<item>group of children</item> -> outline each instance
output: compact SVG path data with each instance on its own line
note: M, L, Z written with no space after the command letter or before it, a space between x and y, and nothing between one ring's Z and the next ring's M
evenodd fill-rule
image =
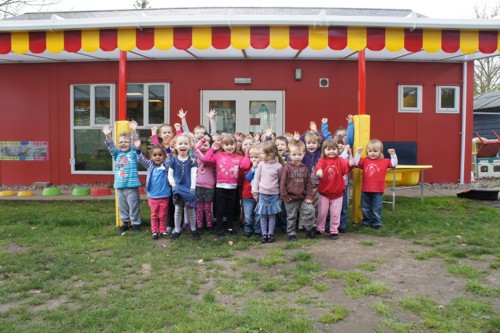
M281 225L287 232L289 241L297 241L297 229L303 229L307 238L314 238L316 234L324 234L329 229L330 239L339 239L339 233L346 232L349 173L353 167L363 168L362 197L363 226L381 228L382 197L385 187L386 169L397 166L397 158L394 149L389 149L390 159L384 159L382 143L378 140L371 140L366 147L367 157L361 158L362 148L358 148L354 158L351 151L354 129L351 115L347 117L348 129L340 128L332 135L328 129L328 119L322 118L321 131L312 121L308 130L301 135L297 132L275 137L271 130L250 135L222 133L217 135L215 122L216 110L208 112L212 134L202 125L197 125L191 133L186 122L186 112L181 109L178 114L182 124L164 125L152 129L152 141L154 145L149 151L149 159L141 152L141 142L136 134L137 122L130 122L131 132L120 133L118 137L118 147L112 142L110 126L103 126L107 146L114 159L114 186L118 194L119 217L124 223L118 230L123 232L129 229L140 230L139 182L137 167L138 161L147 169L146 188L148 203L151 210L151 232L154 240L171 235L173 241L177 240L183 231L190 229L194 239L199 240L204 227L222 237L227 233L234 235L238 233L233 222L243 216L243 229L245 236L257 235L263 243L274 242L276 225Z

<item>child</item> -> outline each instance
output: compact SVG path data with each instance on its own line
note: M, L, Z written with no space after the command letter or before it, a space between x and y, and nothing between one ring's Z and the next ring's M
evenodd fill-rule
M216 186L215 191L216 213L217 235L220 237L225 237L224 228L232 235L238 234L233 225L233 218L235 199L237 196L237 181L239 169L246 170L250 168L250 160L248 154L243 157L235 154L236 150L236 140L232 135L226 134L221 137L220 142L216 141L213 143L212 148L205 154L205 163L215 163L216 167ZM222 146L223 152L214 154Z
M193 142L190 135L183 133L175 136L175 144L176 156L171 159L169 165L168 179L172 189L173 202L175 206L175 215L174 219L175 227L172 236L172 241L176 240L180 237L183 211L187 210L186 219L186 223L189 223L194 240L199 240L200 236L196 229L196 220L195 216L196 200L196 179L197 165L196 160L189 157L189 151L193 145Z
M169 166L169 161L163 145L156 145L151 148L149 153L150 159L145 158L141 151L141 141L137 139L134 143L139 161L147 170L146 185L145 183L148 201L151 212L151 224L152 240L158 240L160 232L163 237L167 237L167 219L169 203L169 198L171 194L171 190L167 178Z
M205 126L200 124L195 127L193 133L195 139L195 143L202 139L205 135L209 133L209 132ZM214 109L210 109L207 115L209 119L211 129L211 133L216 133L217 131L216 126L216 122L215 118L218 112ZM181 108L177 115L181 120L183 132L190 133L188 125L186 119L187 111L185 111Z
M350 167L354 165L351 157L349 161L339 157L339 148L335 141L328 139L322 144L322 157L318 162L315 169L316 176L320 179L318 187L319 196L318 203L318 216L317 229L322 235L325 231L325 225L328 212L330 212L330 239L338 239L338 229L340 221L340 216L345 188L344 177L350 171Z
M302 162L305 151L305 145L302 141L292 140L288 145L291 161L283 167L280 183L280 194L285 206L287 214L287 233L290 241L292 242L297 240L295 231L298 212L303 220L306 231L306 238L315 238L311 230L313 226L315 217L314 212L312 186L310 174L309 170Z
M277 147L279 155L280 155L285 162L290 162L291 160L288 153L288 142L287 138L283 136L278 136L274 141Z
M118 201L119 217L123 222L122 226L117 229L121 233L129 229L129 223L132 222L132 231L140 231L141 222L140 211L140 198L138 189L141 184L138 177L137 160L137 153L131 150L131 134L127 132L120 133L118 140L119 146L117 148L112 139L111 135L112 131L108 125L103 125L102 131L106 137L105 143L114 160L114 187L117 192ZM131 121L130 128L135 128L137 123Z
M254 234L259 237L261 237L260 219L260 215L254 212L257 203L252 194L252 185L256 169L261 159L261 155L262 151L260 146L254 145L249 150L249 155L252 166L245 174L245 178L242 189L242 203L244 215L244 233L247 238Z
M252 193L257 203L255 210L256 213L260 214L260 220L262 236L261 243L274 242L274 231L276 220L276 214L281 213L281 204L279 187L283 161L281 157L278 153L277 147L273 141L268 141L262 144L262 160L259 164L255 173L255 177L252 186Z
M322 140L320 135L316 131L311 131L306 133L304 137L304 141L306 146L306 149L304 157L302 161L306 166L309 170L311 174L311 180L313 188L313 205L315 209L315 215L317 218L318 204L318 189L319 180L314 171L317 163L321 156L321 144ZM301 217L299 220L299 229L303 229L304 220Z
M385 159L383 155L383 145L380 140L374 139L368 142L366 149L368 156L364 158L359 157L364 148L358 147L354 162L356 167L363 169L361 196L361 206L363 217L362 226L369 226L378 229L382 228L382 224L381 217L383 201L383 194L385 190L385 181L387 169L396 167L398 162L395 149L387 149L391 159Z
M213 227L212 204L214 196L215 182L215 174L214 165L210 163L205 164L204 159L206 154L213 142L209 134L206 134L203 138L199 140L195 147L194 153L197 159L198 165L198 170L196 178L196 194L197 202L196 213L197 227L201 234L204 219L205 218L208 231L212 231Z
M340 223L338 229L339 233L345 233L347 228L347 209L349 193L349 174L345 174L344 177L345 188L343 196L342 206L340 218ZM334 141L337 143L341 158L348 160L350 156L350 146L345 143L345 137L341 134L335 136Z

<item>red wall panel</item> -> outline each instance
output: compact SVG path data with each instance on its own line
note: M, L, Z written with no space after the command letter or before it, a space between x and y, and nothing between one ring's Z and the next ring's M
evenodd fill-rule
M339 126L346 126L345 116L357 113L357 62L351 61L251 60L175 61L136 61L127 63L127 82L170 82L171 111L170 122L178 121L176 114L180 107L188 111L187 120L191 127L199 123L200 91L204 89L215 90L285 90L285 129L289 132L306 130L310 121L314 120L319 124L322 117L328 117L331 132ZM112 182L112 175L72 175L70 171L70 84L118 83L118 62L98 63L81 63L0 65L0 97L3 103L2 114L3 124L0 133L0 141L13 141L24 140L49 141L49 161L39 162L0 161L0 184L27 184L37 181L49 181L53 183L73 183ZM459 174L461 115L435 114L435 86L441 84L462 86L462 64L456 64L367 62L367 112L372 118L371 136L386 141L418 141L418 161L422 164L433 164L434 168L426 173L426 182L457 182ZM403 114L397 112L397 84L421 84L423 88L423 112L419 114ZM247 86L234 85L234 77L252 77L252 84ZM295 82L293 75L295 67L302 67L303 79ZM319 88L319 78L330 78L330 88ZM469 86L472 91L472 66L469 66ZM469 131L472 125L472 114L468 117ZM472 95L471 91L468 106L472 111ZM470 174L470 157L466 164Z

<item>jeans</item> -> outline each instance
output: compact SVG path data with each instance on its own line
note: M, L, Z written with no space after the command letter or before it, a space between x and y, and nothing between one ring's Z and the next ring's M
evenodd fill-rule
M250 233L261 234L260 219L260 215L254 212L257 202L254 198L242 198L242 203L244 215L244 234Z
M382 211L383 199L383 193L369 192L361 192L361 207L363 218L362 225L376 227L382 226L381 215Z
M347 219L348 203L349 187L346 186L343 197L342 208L340 217L340 221L339 230L346 230L347 228Z

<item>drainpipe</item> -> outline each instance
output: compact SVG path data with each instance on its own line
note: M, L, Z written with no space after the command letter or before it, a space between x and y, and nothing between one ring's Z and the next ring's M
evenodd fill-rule
M462 119L461 138L461 142L460 165L460 184L464 184L465 164L466 137L466 126L467 104L467 62L463 62L462 97Z
M119 66L119 83L118 102L119 100L118 107L118 120L122 121L127 120L126 107L126 96L127 85L126 74L127 52L125 51L120 51Z

